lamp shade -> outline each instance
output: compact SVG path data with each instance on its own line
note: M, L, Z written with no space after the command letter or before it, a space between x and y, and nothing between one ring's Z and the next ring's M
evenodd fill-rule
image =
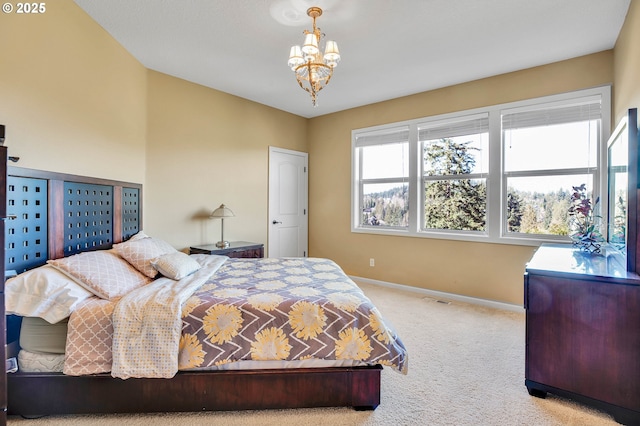
M210 218L220 218L235 217L235 215L232 210L227 207L223 204L221 204L219 208L216 209L211 213Z
M340 56L338 46L336 42L330 40L326 42L325 50L324 59L326 63L334 63L337 65L340 59Z
M306 34L304 43L301 50L306 54L311 56L316 55L319 51L318 45L318 41L315 34L311 33Z
M293 70L300 65L304 63L303 55L302 54L301 47L297 45L291 47L289 60L288 63L289 67Z

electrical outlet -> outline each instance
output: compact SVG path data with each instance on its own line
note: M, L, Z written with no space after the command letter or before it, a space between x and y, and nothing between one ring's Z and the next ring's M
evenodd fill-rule
M374 267L375 265L375 260L374 258L370 258L370 267Z

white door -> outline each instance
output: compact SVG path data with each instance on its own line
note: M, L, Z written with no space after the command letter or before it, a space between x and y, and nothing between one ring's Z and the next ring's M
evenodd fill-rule
M269 147L269 178L268 257L272 258L281 257L307 257L308 243L308 153Z

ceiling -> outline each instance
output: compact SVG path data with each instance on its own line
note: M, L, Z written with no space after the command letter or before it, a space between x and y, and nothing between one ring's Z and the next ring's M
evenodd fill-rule
M147 68L161 72L308 118L491 76L563 60L613 48L627 12L631 0L269 0L73 0ZM320 6L325 12L316 21L326 38L338 42L342 59L327 87L318 94L318 107L313 107L309 95L300 88L287 64L290 46L303 42L303 30L312 28L312 20L305 14L309 6Z

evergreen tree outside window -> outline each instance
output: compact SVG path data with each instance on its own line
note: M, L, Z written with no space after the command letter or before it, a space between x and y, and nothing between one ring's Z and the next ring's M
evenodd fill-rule
M424 207L422 230L481 231L486 231L486 214L487 198L486 177L488 170L488 113L477 116L458 118L453 121L447 120L418 125L419 140L421 144L423 160L422 164Z

